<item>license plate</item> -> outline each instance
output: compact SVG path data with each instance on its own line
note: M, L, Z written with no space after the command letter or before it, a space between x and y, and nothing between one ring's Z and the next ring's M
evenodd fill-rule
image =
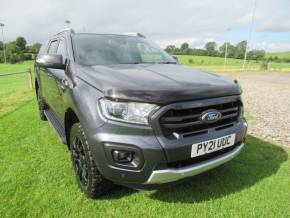
M234 145L235 141L235 134L230 134L232 135L227 135L222 137L198 143L192 145L191 157L193 158L194 157L200 156L205 154L214 152L231 146Z

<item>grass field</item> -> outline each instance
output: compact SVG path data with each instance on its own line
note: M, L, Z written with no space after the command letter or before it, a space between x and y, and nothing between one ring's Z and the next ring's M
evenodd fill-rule
M25 62L17 64L5 64L1 63L0 66L0 74L10 73L19 72L25 71L30 68L31 69L33 69L33 61L25 61Z
M266 57L273 57L273 59L276 55L278 58L290 58L290 51L286 51L288 52L272 52L266 53Z
M233 71L242 71L243 64L243 60L238 59L228 58L227 61L226 68L224 68L224 58L218 57L201 56L183 55L179 55L178 57L181 64L198 68L207 71L217 71L215 72L226 71L230 72ZM283 71L290 72L290 63L269 63L269 71ZM250 61L246 63L245 68L250 71L260 71L261 69L261 62L259 61Z
M224 69L224 58L217 57L201 56L181 55L178 56L178 57L181 64L184 64L190 66L199 68L205 70L223 71ZM241 70L243 65L243 60L228 58L227 61L226 70L228 71L232 71ZM260 67L260 63L258 62L250 62L249 67L254 70L258 70Z
M33 97L33 91L29 90L27 84L27 74L20 74L5 76L1 76L2 75L11 73L22 72L26 72L29 68L33 69L33 61L29 61L19 64L0 64L0 117L4 114L16 108Z
M114 192L98 200L87 199L79 190L75 181L70 161L70 155L65 146L61 144L53 130L47 122L40 121L38 114L34 91L29 91L12 80L10 86L0 86L0 108L5 110L0 116L0 217L116 217L290 217L290 194L289 190L290 178L290 151L276 145L251 136L247 138L246 147L238 157L230 162L216 169L188 180L176 186L153 191L136 191L118 186ZM13 72L13 67L21 70L20 66L5 66ZM8 83L4 79L0 77L2 84ZM0 73L5 72L0 64ZM21 68L27 68L26 63Z
M18 74L14 75L2 77L0 76L0 96L8 94L17 91L23 91L27 90L26 76L28 76L25 74ZM32 61L28 61L20 64L0 64L0 75L12 73L20 72L24 72L28 70L30 68L32 71L33 67L33 63Z

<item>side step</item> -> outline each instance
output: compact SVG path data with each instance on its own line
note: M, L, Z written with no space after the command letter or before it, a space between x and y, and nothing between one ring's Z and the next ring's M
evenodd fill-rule
M51 109L48 109L44 111L44 113L49 121L50 121L50 123L56 132L59 136L62 142L62 143L67 144L66 139L65 129L64 128L57 118L54 113Z

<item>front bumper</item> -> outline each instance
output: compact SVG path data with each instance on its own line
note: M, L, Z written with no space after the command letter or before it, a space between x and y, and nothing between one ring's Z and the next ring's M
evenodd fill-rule
M162 145L150 127L137 127L134 125L123 124L116 122L108 122L97 129L95 133L91 134L87 134L90 146L92 144L93 156L102 175L106 178L116 183L134 187L141 185L147 186L172 182L201 173L218 166L234 158L240 152L244 145L244 141L247 129L247 122L242 118L235 126L228 129L223 130L218 133L207 134L201 137L195 137L189 138L180 145L174 148L167 148ZM193 164L186 165L186 167L172 168L168 165L172 162L190 159L191 149L191 145L198 142L215 138L234 133L236 134L236 140L233 149L221 155L210 158L205 161L197 162ZM119 166L110 159L110 152L107 152L105 144L109 143L117 145L123 145L133 149L140 149L144 163L140 168L135 169ZM165 155L169 153L176 154L174 158L168 159L173 156Z
M171 169L159 170L153 171L151 175L147 181L146 180L145 184L159 184L172 182L189 177L199 174L219 166L229 161L238 155L241 151L244 146L244 143L242 143L236 147L232 150L226 153L203 162L177 169Z
M163 136L158 124L158 121L163 111L167 109L172 106L165 106L151 116L151 126L143 126L103 119L104 123L96 128L90 129L86 129L89 143L92 147L92 154L100 172L106 178L116 183L130 186L143 185L147 186L172 182L201 173L218 166L232 159L240 152L244 145L243 143L247 132L247 123L245 119L239 118L233 122L233 126L218 130L214 128L209 128L207 133L185 137L177 140L172 140ZM234 146L229 150L224 150L220 153L213 153L212 156L199 159L191 158L192 144L217 138L231 134L236 134ZM112 149L133 151L141 155L141 165L135 168L118 164L112 158ZM213 99L182 103L175 105L180 105L184 108L191 107L199 107L203 104L215 104L226 101L235 101L239 99L239 96L231 96L217 99Z

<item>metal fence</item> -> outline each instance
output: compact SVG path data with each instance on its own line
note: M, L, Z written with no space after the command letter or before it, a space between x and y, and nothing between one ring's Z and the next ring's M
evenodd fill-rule
M10 97L14 95L13 93L32 91L34 87L33 86L33 80L34 76L31 70L31 68L28 69L24 71L14 72L8 71L6 74L2 69L2 73L0 73L0 99L2 99L8 96L10 96Z

